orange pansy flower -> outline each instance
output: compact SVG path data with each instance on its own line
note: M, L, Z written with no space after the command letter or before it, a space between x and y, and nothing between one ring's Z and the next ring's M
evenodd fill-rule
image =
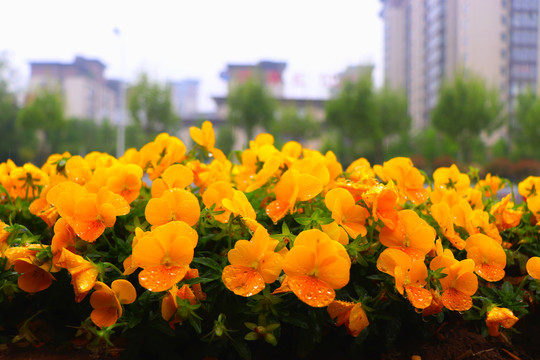
M366 218L370 215L366 209L360 205L356 205L352 194L346 190L341 188L334 188L327 193L325 197L325 203L327 207L332 213L332 217L338 225L341 225L354 240L359 236L365 236L367 232L365 225Z
M28 200L36 198L39 194L39 187L46 186L49 182L49 176L43 171L31 163L27 163L20 167L17 167L10 171L9 176L11 180L7 188L12 198L18 197L22 199L28 199Z
M81 302L89 291L93 288L99 273L98 267L81 256L73 253L65 248L62 248L60 256L55 265L68 270L72 277L72 284L74 289L76 302Z
M432 204L430 210L432 216L437 223L441 229L445 237L459 250L463 250L466 244L464 240L456 233L454 228L453 217L451 213L451 210L448 204L443 202Z
M178 138L165 133L161 133L151 142L143 146L139 151L141 164L139 164L147 173L152 181L156 179L170 166L175 163L181 162L185 158L186 148L183 142Z
M428 197L427 191L424 187L424 183L425 179L418 169L414 167L412 162L409 158L403 157L397 157L383 163L383 166L375 165L373 168L376 174L385 182L394 181L400 191L400 203L410 200L414 204L420 204L426 201Z
M209 151L213 150L215 145L215 135L213 125L210 121L204 121L200 129L193 126L189 128L190 135L194 142L201 146L201 147L205 148Z
M164 320L169 322L169 326L174 329L177 323L182 323L184 319L179 316L177 312L178 308L178 298L185 300L188 300L191 305L196 304L196 297L194 293L186 283L180 289L175 285L170 289L166 293L162 300L161 307L161 313Z
M156 227L148 234L140 238L137 243L133 248L133 262L138 266L144 269L139 274L139 281L142 286L151 291L157 292L167 290L183 279L189 269L189 265L193 259L194 249L198 241L198 233L186 223L182 221L173 221L164 225Z
M535 216L537 221L536 225L539 226L540 224L540 195L535 195L537 196L532 196L528 197L526 201L527 207L533 214Z
M274 188L274 192L276 196L276 200L272 201L266 208L266 212L273 222L276 222L285 216L288 212L293 213L297 201L306 201L316 196L322 191L323 185L321 181L316 177L310 174L305 173L301 173L296 169L290 169L283 173L279 181Z
M361 197L370 209L374 220L376 222L380 220L390 229L394 229L398 221L398 212L396 208L398 197L398 192L393 182L391 180L387 185L379 184L371 186L368 190L363 193Z
M279 241L271 238L266 230L261 226L255 232L251 240L240 240L235 243L235 247L228 252L228 258L231 265L225 267L222 274L222 279L226 287L238 295L248 297L258 293L265 288L265 283L272 283L276 281L281 272L282 256L274 251Z
M485 178L480 180L475 187L482 190L484 195L489 198L497 194L497 191L504 188L505 185L501 178L497 176L492 176L491 173L488 173Z
M335 289L339 289L345 286L349 281L351 261L343 245L330 238L320 230L313 229L301 232L295 239L294 245L286 255L283 261L283 269L287 277L287 286L301 300L312 307L325 307L335 299Z
M441 188L436 188L431 190L429 194L430 199L432 204L444 203L448 204L451 208L459 203L464 198L455 191L456 190L451 189Z
M194 175L192 170L186 166L179 164L173 164L162 172L161 177L153 181L151 190L152 198L158 198L162 196L165 191L173 188L177 188L184 189L192 184L194 179Z
M535 256L530 258L527 262L526 267L528 274L532 277L537 280L540 280L540 257Z
M245 225L252 231L255 231L260 225L256 220L256 215L255 211L253 207L247 198L244 192L238 190L234 190L232 199L226 198L222 199L222 204L224 208L232 213L236 216L240 216Z
M52 266L50 262L47 262L42 264L36 259L37 249L36 250L37 245L29 245L24 247L13 247L5 250L4 255L8 260L8 266L14 265L14 269L19 275L17 282L20 289L29 293L35 293L46 289L51 285L54 278L50 271Z
M123 279L112 281L111 288L104 283L97 281L94 286L95 291L91 294L90 303L93 309L90 316L95 325L101 328L115 324L122 315L123 311L122 304L129 304L134 302L136 298L136 291L132 284L128 281Z
M342 244L342 245L346 245L349 244L349 236L345 229L341 227L334 221L334 222L325 225L321 225L321 227L322 231L328 235L331 239L336 241Z
M52 227L55 223L59 215L57 209L47 201L47 194L49 190L52 186L49 184L43 188L40 194L39 198L37 198L31 203L29 207L29 211L33 214L40 217L49 227Z
M51 251L53 255L53 264L56 264L61 255L63 247L71 251L75 253L75 243L76 235L74 231L65 218L61 218L54 224L54 235L51 242Z
M526 200L530 197L534 197L535 196L540 195L540 176L528 176L525 180L521 181L518 185L518 191L521 196Z
M221 214L214 215L214 219L222 223L227 223L229 219L231 212L223 207L222 200L225 199L233 199L234 193L234 189L231 183L223 181L219 181L211 184L204 192L202 198L202 200L207 209L214 205L214 211L223 211L223 213Z
M140 166L133 164L119 164L108 168L105 186L114 193L122 196L126 201L129 204L138 198L142 184L143 171Z
M443 305L439 291L434 289L430 289L430 292L432 296L431 304L426 308L425 307L422 311L422 316L426 316L433 315L440 313L443 309L444 305Z
M175 220L183 221L192 226L196 224L200 216L200 205L195 195L186 190L178 188L172 188L164 192L161 197L150 199L145 209L145 216L147 221L154 226L162 225Z
M506 254L501 246L498 242L487 236L481 233L470 236L466 241L467 258L474 260L475 264L475 272L481 277L487 281L493 282L501 280L505 274L504 268L506 267Z
M511 328L519 319L514 315L512 311L506 308L494 307L487 312L486 322L489 332L491 336L500 336L499 327L502 326L507 329Z
M125 201L123 197L110 191L106 188L100 188L97 194L90 193L83 187L73 182L68 181L60 183L53 187L49 192L46 199L57 208L60 215L67 220L67 221L81 239L91 242L95 241L100 235L104 232L105 228L114 226L117 216L124 215L128 213L130 209L129 204Z
M381 253L377 261L377 268L381 271L387 273L395 278L395 286L399 293L403 295L406 291L407 297L413 306L420 309L424 309L430 305L432 301L432 296L429 290L425 289L426 281L428 275L426 266L423 261L413 261L409 255L401 250L396 248L388 248Z
M407 209L398 212L398 222L395 228L391 229L386 226L381 229L379 237L380 242L387 247L398 248L404 251L414 260L419 259L423 259L428 252L433 249L436 233L434 229L422 219L418 215L415 211Z
M500 202L494 204L491 209L490 213L495 216L495 223L500 232L502 231L519 225L523 213L521 211L513 210L514 204L511 200L511 193L503 198Z
M246 182L247 186L244 191L247 192L251 192L259 188L268 182L280 168L282 163L282 156L278 154L273 154L265 161L262 167L254 176L250 176Z
M7 239L8 238L10 233L4 229L9 225L0 220L0 253L3 256L5 250L8 248Z
M471 296L475 294L478 287L478 277L474 274L475 264L472 259L467 259L460 261L455 260L451 252L447 248L442 253L442 247L438 241L437 249L438 255L430 262L430 270L436 270L443 268L442 272L448 276L439 279L442 286L443 292L441 299L444 306L450 310L459 311L466 311L472 307L472 301Z
M480 209L473 210L470 204L466 200L462 200L451 208L451 213L453 216L454 224L464 228L470 236L482 232L495 240L499 243L502 243L502 239L496 225L490 221L489 213Z
M66 161L65 168L65 172L68 180L76 183L80 185L85 185L91 179L92 175L92 171L87 161L79 155L75 155L70 158Z
M361 303L355 303L337 300L335 300L327 306L327 310L330 318L336 322L336 327L345 324L348 333L352 336L356 337L369 325L369 321Z
M470 187L470 179L468 175L460 172L459 168L454 164L449 167L441 167L435 170L433 174L434 184L434 188L442 188L455 190L459 194L465 194Z

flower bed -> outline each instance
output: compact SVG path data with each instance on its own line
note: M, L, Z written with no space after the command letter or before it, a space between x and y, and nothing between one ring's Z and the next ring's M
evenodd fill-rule
M10 161L0 164L0 243L2 252L0 282L0 335L3 344L86 348L103 355L116 351L128 357L164 356L265 358L270 356L315 357L366 355L377 357L401 337L435 326L441 328L453 315L477 325L480 334L510 339L514 324L539 301L540 255L539 235L540 203L540 178L531 176L519 184L519 194L525 201L515 206L511 194L500 200L495 195L507 182L491 174L481 180L476 172L463 173L454 165L438 169L430 180L406 158L395 158L374 167L360 158L344 169L332 152L322 154L292 141L277 149L270 134L259 135L246 150L226 156L214 146L212 123L205 122L202 127L189 129L195 145L189 152L179 139L163 133L139 150L129 149L119 160L105 153L90 153L84 157L67 154L53 154L41 168L28 164L18 166Z

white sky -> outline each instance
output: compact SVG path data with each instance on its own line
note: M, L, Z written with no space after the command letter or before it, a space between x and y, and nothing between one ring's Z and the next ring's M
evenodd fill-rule
M282 61L288 63L284 75L286 96L303 97L327 97L327 85L335 75L351 65L371 63L375 65L375 84L382 84L383 44L383 25L379 15L382 5L381 0L276 0L270 1L248 0L154 0L150 1L102 0L85 1L75 0L11 0L3 3L0 15L0 53L6 53L9 62L18 74L18 89L24 89L29 77L29 61L72 62L77 55L100 60L107 66L106 77L133 80L140 71L147 71L152 78L160 81L196 78L200 80L201 99L199 105L202 111L213 110L212 95L225 95L227 85L219 76L229 63L256 63L261 60ZM119 28L120 36L114 33L115 28Z

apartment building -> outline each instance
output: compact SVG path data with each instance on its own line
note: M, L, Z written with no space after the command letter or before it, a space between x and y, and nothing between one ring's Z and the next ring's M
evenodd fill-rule
M539 51L538 42L538 16L539 0L382 0L383 6L381 14L384 24L384 68L385 82L392 87L405 89L408 97L409 109L415 130L420 130L429 124L430 112L436 104L440 87L444 79L451 78L456 72L461 70L473 72L485 78L489 86L498 88L510 111L515 103L516 96L528 88L539 91L538 68Z
M117 80L109 80L104 77L105 66L101 61L77 56L72 63L48 62L30 62L31 72L29 86L29 92L34 93L43 88L59 91L63 98L66 117L91 119L99 123L105 119L115 121L119 111L122 83Z

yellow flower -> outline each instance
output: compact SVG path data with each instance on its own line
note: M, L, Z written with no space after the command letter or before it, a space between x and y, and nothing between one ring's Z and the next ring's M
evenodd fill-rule
M442 188L454 190L459 194L464 194L470 187L470 179L468 175L460 172L457 166L454 164L449 167L443 167L439 168L433 173L434 185L435 188Z
M104 232L105 228L114 226L116 221L116 217L127 214L130 210L129 204L125 201L123 197L110 191L106 188L100 188L97 194L90 193L83 187L73 182L67 181L58 184L48 191L47 197L47 201L56 207L59 213L69 224L74 230L79 237L86 241L93 242Z
M90 303L94 310L91 313L90 317L94 324L101 328L115 324L120 317L122 316L123 312L122 304L129 304L134 302L136 298L136 291L132 284L128 281L123 279L112 281L111 288L104 283L97 281L94 286L95 291L91 294Z
M74 289L76 302L81 302L88 293L93 287L96 281L99 271L96 265L86 260L81 256L74 253L62 247L60 256L55 265L68 270L72 277L72 284Z
M384 162L383 166L375 165L373 169L377 175L385 182L394 181L400 192L400 204L408 200L415 204L420 204L426 201L428 196L424 186L425 179L418 169L414 167L412 162L409 158L403 157L397 157Z
M158 292L167 290L183 279L187 272L194 255L194 249L198 241L198 235L196 231L183 221L173 221L163 225L159 226L155 228L148 234L139 238L137 243L133 248L133 263L144 269L139 274L139 281L142 286L151 291Z
M419 259L423 259L428 252L433 249L436 233L434 229L422 219L419 216L415 211L407 209L398 212L398 222L394 229L392 229L386 226L381 229L379 237L380 242L387 247L400 249L406 253L414 260Z
M145 216L148 222L154 226L157 226L165 224L171 221L180 220L185 222L191 226L195 225L199 219L200 215L200 206L196 197L190 192L186 190L178 188L172 188L164 192L161 197L150 199L145 209Z
M283 173L274 190L277 199L273 201L266 207L266 212L273 222L276 222L285 216L288 212L292 214L294 210L297 201L306 201L318 195L322 191L323 183L316 177L306 173L301 173L296 169L290 169Z
M505 273L504 269L506 265L506 254L500 244L493 239L481 233L470 236L466 241L467 258L474 260L475 264L475 272L481 277L487 281L493 282L501 280L504 277Z
M202 147L207 149L209 151L213 150L215 145L215 135L213 125L210 121L205 121L202 125L200 129L193 126L189 128L189 130L191 137L196 143Z
M338 225L342 226L353 239L355 239L359 236L364 236L367 234L367 230L365 226L366 219L369 215L368 210L359 205L356 205L353 197L349 191L341 188L334 188L327 193L325 197L325 203L327 207L332 213L332 217Z
M165 191L173 188L177 188L184 189L189 186L190 186L194 179L193 171L186 166L179 164L174 164L164 170L160 177L152 182L152 189L151 187L152 198L158 198L162 196Z
M255 232L251 240L240 240L235 243L235 247L229 251L228 258L231 265L225 267L222 274L222 279L226 287L238 295L247 297L256 294L265 288L265 283L273 283L277 279L281 272L282 256L274 251L276 246L280 242L271 238L268 233L263 227L259 227Z
M336 322L336 327L345 324L347 331L351 336L356 337L369 325L369 321L361 303L353 303L339 300L335 300L327 306L327 311L331 318Z
M329 305L335 298L335 289L339 289L345 286L349 281L351 261L343 245L330 238L320 230L313 229L301 232L295 239L294 245L286 255L283 261L283 269L286 275L288 288L301 300L312 307L323 307Z
M519 319L514 315L512 311L506 308L494 307L488 311L486 319L486 324L488 328L490 336L499 336L500 334L499 329L500 325L507 329L511 328Z
M256 215L255 211L246 196L243 192L238 190L234 190L232 199L226 198L222 199L222 204L224 208L228 211L232 213L236 216L240 216L245 225L252 231L254 231L261 226L256 220Z

